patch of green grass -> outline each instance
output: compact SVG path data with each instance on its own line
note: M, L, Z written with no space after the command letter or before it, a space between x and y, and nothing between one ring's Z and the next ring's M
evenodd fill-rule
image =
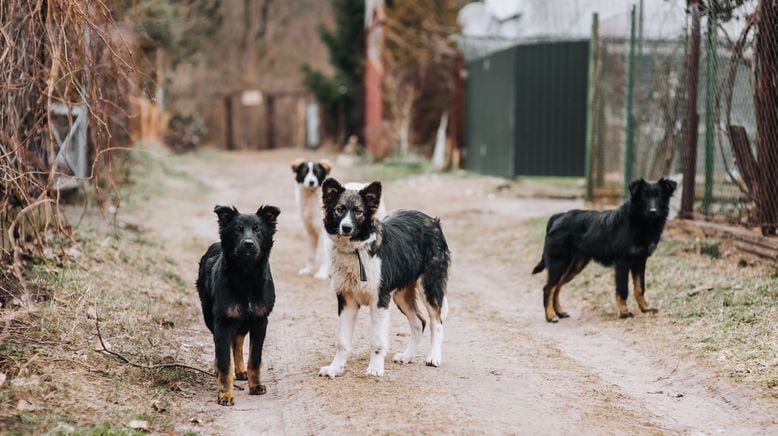
M176 273L168 270L164 270L161 274L162 279L167 283L175 287L180 290L186 288L188 285L186 281Z
M186 378L187 374L185 370L181 368L161 368L154 373L154 380L155 384L162 385L180 381Z

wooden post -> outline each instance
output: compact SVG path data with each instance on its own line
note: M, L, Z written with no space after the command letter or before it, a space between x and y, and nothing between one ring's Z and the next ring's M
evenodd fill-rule
M686 135L684 147L685 151L683 174L683 185L680 215L684 219L692 216L695 194L695 186L697 155L698 128L699 118L697 111L697 89L699 69L700 43L700 12L699 5L696 1L689 5L692 18L691 34L689 40L689 49L687 55L687 116Z
M266 128L267 148L271 149L275 148L275 142L274 119L274 105L275 95L268 93L266 96Z
M233 121L231 96L225 96L223 102L224 102L225 128L224 140L226 149L229 150L234 150Z

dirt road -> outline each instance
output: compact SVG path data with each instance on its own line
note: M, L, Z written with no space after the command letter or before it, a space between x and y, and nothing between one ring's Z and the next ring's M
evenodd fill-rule
M526 241L537 237L523 221L577 206L576 201L523 199L491 194L487 181L479 177L423 176L385 183L385 202L389 208L416 208L440 217L452 252L453 261L448 292L450 305L442 368L425 367L422 359L430 343L426 333L416 362L404 366L387 360L386 375L380 379L366 376L369 317L366 312L360 314L354 344L355 350L344 376L333 380L317 377L318 368L329 363L335 349L336 299L326 283L296 273L305 260L305 245L294 201L289 161L298 155L288 152L223 154L208 150L198 155L172 159L168 164L188 177L167 182L164 195L146 202L137 212L172 254L192 284L200 254L217 235L212 208L217 203L235 204L240 210L255 210L259 204L273 204L283 209L271 262L277 290L277 302L268 326L263 375L269 394L256 398L238 390L233 408L216 406L214 386L203 385L188 406L204 423L195 430L212 434L388 432L536 433L778 433L778 421L767 412L776 405L753 399L744 388L715 377L670 344L651 339L649 316L609 323L581 312L575 301L563 300L574 316L553 326L543 321L540 289L542 278L528 274L540 254L525 247ZM200 366L209 367L212 357L212 339L199 318L175 322L186 327L180 336ZM391 349L402 350L408 330L406 319L392 307ZM359 177L358 170L335 169L333 176L348 180ZM193 286L191 304L198 304ZM182 421L181 430L192 425Z

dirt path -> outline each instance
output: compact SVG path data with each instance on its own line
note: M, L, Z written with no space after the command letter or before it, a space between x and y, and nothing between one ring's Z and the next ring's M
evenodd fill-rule
M203 155L172 159L169 165L210 187L206 190L181 181L170 181L167 197L150 200L140 212L169 249L193 283L198 259L207 244L217 237L212 207L218 203L235 204L240 210L253 210L262 202L282 208L277 240L271 259L278 299L270 320L263 372L269 394L256 398L239 391L232 409L216 406L213 386L203 386L188 406L205 424L196 430L213 434L382 432L555 433L778 433L778 421L764 412L775 405L753 400L745 389L715 378L666 344L636 340L635 330L643 329L650 336L650 316L611 324L582 313L571 300L573 318L552 326L543 320L540 290L542 278L528 275L538 253L529 254L522 248L529 235L522 221L577 206L577 202L556 200L528 200L486 194L481 179L427 176L385 183L385 200L389 208L417 208L440 217L452 251L453 261L449 288L450 314L446 329L443 366L434 370L419 361L405 366L387 361L386 375L380 379L366 377L368 312L360 313L354 344L355 350L343 377L332 380L317 377L318 368L328 363L335 349L336 299L326 283L295 274L305 257L301 224L297 217L288 162L296 155L289 151L223 154L207 150ZM180 335L202 366L210 365L213 341L200 319L193 319ZM402 349L408 329L405 318L393 307L391 349ZM356 173L335 169L334 176L351 180ZM430 342L426 333L418 355L423 357ZM182 225L169 225L184 216ZM192 288L192 305L198 300Z

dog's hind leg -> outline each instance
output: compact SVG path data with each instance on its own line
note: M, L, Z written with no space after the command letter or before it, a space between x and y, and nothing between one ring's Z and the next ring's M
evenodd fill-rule
M217 386L218 393L217 400L218 404L231 407L234 403L233 394L233 386L234 364L231 349L233 340L230 328L221 324L216 323L214 333L214 342L216 354L216 364Z
M649 306L645 299L645 276L646 258L643 258L633 263L631 267L633 282L634 297L642 313L657 313L658 310Z
M629 290L628 284L629 280L629 266L623 262L618 262L615 267L616 289L615 295L616 305L619 312L620 318L627 318L632 317L635 315L627 309L627 301Z
M443 322L446 320L448 309L446 293L447 269L442 268L429 268L422 278L422 284L425 295L424 302L429 315L431 338L431 348L425 360L427 366L439 367L442 363L442 345L444 337L444 331Z
M250 344L248 372L249 395L261 395L266 393L266 389L265 385L261 384L261 365L263 348L268 321L267 317L260 317L252 326L250 332Z
M411 332L405 351L394 355L393 361L399 363L410 363L415 357L417 347L420 340L426 324L419 311L416 299L416 289L417 283L415 282L398 291L394 294L393 298L398 308L407 318L410 326Z
M547 284L543 287L543 302L546 321L554 323L558 322L559 318L554 309L554 302L559 303L556 295L564 277L571 267L572 262L567 260L558 260L556 259L546 263L548 274Z
M319 374L321 376L334 377L342 375L347 361L351 351L354 328L356 321L359 308L356 300L349 294L337 294L338 302L339 322L337 342L337 351L330 365L321 368Z
M331 257L332 241L324 234L324 230L322 229L319 239L318 248L319 256L318 260L320 266L314 277L320 280L327 280L329 277L331 262Z
M237 333L233 342L233 357L235 376L235 380L247 380L247 374L243 356L243 348L244 340L245 336Z
M559 298L563 285L567 284L587 266L589 259L576 259L571 264L567 272L561 280L554 293L553 294L553 305L556 315L560 318L566 318L570 316L566 311L564 311L560 303Z

